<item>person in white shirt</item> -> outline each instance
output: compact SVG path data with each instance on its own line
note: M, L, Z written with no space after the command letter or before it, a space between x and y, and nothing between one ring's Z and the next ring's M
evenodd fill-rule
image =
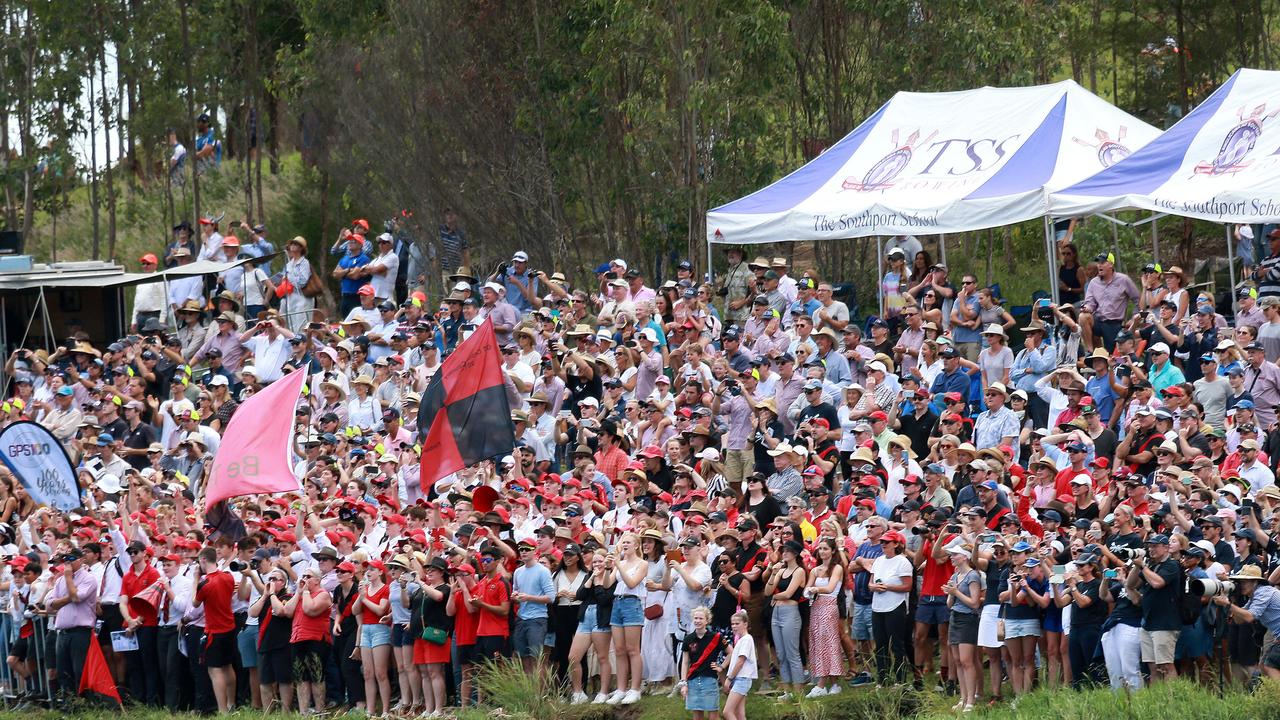
M164 282L146 282L135 286L135 293L133 307L129 317L132 319L131 332L136 333L145 325L147 320L153 318L159 321L163 326L168 320L165 287ZM138 259L144 273L155 273L158 266L158 259L154 254L148 253Z
M256 371L256 377L264 383L274 382L283 376L282 367L292 352L287 341L295 335L280 319L276 311L268 311L267 315L253 327L240 336L240 341L254 356L253 365Z
M176 314L177 309L189 301L193 301L200 306L204 306L203 280L201 276L174 277L167 281L168 289L168 300L171 314ZM191 260L191 252L185 248L174 249L172 256L179 266L190 264Z
M199 223L203 237L202 245L198 259L218 262L223 260L222 246L225 238L219 233L219 219L211 218L200 218Z
M366 269L370 274L370 283L373 287L375 296L380 300L395 300L395 286L398 273L399 258L394 249L394 238L388 233L383 233L377 237L377 244L379 255L370 262Z
M885 554L875 559L871 568L873 634L875 645L875 661L879 684L888 685L891 672L898 682L905 682L910 664L905 653L910 631L908 624L908 600L914 578L914 569L909 558L901 553L906 545L906 538L899 531L890 531L881 537L880 543Z

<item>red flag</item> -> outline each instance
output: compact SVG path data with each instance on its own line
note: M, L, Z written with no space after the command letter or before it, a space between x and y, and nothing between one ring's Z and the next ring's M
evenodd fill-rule
M420 402L418 426L422 442L420 482L424 488L456 471L485 459L510 453L515 446L514 427L510 419L511 412L506 393L501 357L491 321L485 320L442 364L431 380Z
M300 484L290 464L292 438L295 427L295 409L307 376L303 370L295 370L248 399L233 415L214 460L204 492L204 507L211 507L223 499L257 493L278 493L300 490Z
M115 683L113 679L98 642L91 640L84 665L78 692L82 696L88 690L113 699L122 707L122 702Z

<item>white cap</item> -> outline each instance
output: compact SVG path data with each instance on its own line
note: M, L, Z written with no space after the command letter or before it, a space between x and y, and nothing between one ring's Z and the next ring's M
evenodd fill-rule
M210 380L208 384L212 387L215 386L228 386L229 382L227 378L223 375L214 375Z
M247 365L242 368L241 373L243 375L248 374L257 377L257 372L255 366L251 365Z
M880 361L873 361L867 365L868 371L874 371L887 372L887 367Z
M1165 342L1157 342L1148 349L1152 354L1163 353L1167 354L1170 353L1170 348Z
M490 290L498 294L504 293L505 287L495 282L486 282L483 287Z
M471 290L471 285L464 281L458 281L453 288L454 291L467 291Z
M720 455L717 449L713 447L707 447L695 455L700 459L716 462L720 461Z
M1075 476L1071 479L1070 484L1075 485L1079 484L1088 485L1092 485L1092 480L1088 474L1081 473Z
M113 513L117 512L117 506L115 502L107 500L103 502L99 507L100 510L105 513Z
M611 262L612 265L616 265L622 268L623 272L628 269L628 265L626 261L620 258L617 258Z
M658 341L657 333L652 327L646 327L641 330L639 334L640 337L654 343Z
M377 236L377 242L383 242L394 243L394 237L389 233L385 232Z
M512 262L527 262L529 258L528 257L527 253L521 250L514 253L512 257Z
M578 405L585 405L595 407L599 407L599 402L595 397L588 396L578 401Z
M124 489L121 485L119 477L111 473L103 473L96 479L95 483L97 488L108 494L115 494L119 493Z

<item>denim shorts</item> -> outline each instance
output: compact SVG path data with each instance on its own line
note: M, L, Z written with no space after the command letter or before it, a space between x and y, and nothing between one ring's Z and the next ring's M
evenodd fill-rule
M257 667L258 661L258 652L257 647L259 625L246 625L236 638L242 667L247 668Z
M946 604L946 596L919 596L915 621L928 625L938 625L949 622L950 611Z
M598 628L598 605L592 604L587 606L584 612L583 619L579 622L577 630L578 634L603 633L609 633L610 629L607 624L604 628Z
M1006 618L1004 621L1006 639L1012 639L1022 637L1041 637L1041 624L1039 619L1010 619Z
M717 677L696 677L688 681L685 707L687 711L719 712L720 708L719 686Z
M361 626L360 648L373 648L391 644L391 626L380 624L365 624Z
M730 691L732 693L736 693L745 696L749 693L754 680L751 678L736 678L732 683Z
M547 618L535 618L531 619L516 619L512 640L512 644L515 654L519 657L537 657L541 653L546 637Z
M873 612L870 604L863 605L855 603L853 619L851 629L851 638L858 641L868 641L872 640L872 620Z
M645 619L643 613L643 604L641 598L631 595L624 595L615 598L610 618L610 625L616 627L643 627Z

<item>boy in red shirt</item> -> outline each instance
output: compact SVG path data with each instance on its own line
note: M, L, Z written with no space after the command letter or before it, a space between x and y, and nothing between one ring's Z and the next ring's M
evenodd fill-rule
M509 592L506 582L499 573L500 551L488 545L480 554L481 571L484 576L471 591L468 601L472 610L477 613L476 638L476 657L480 659L501 657L505 655L506 640L509 634L508 614L510 609Z
M134 602L135 599L145 597L148 591L160 578L159 571L150 564L150 551L143 542L133 541L127 547L126 552L130 565L121 582L119 608L123 617L124 629L136 637L139 650L125 654L128 680L132 697L151 706L160 706L161 695L159 659L158 652L158 608L146 602Z
M230 602L235 588L235 581L230 573L219 570L216 549L205 546L198 555L198 565L202 578L198 581L193 606L204 606L206 628L205 661L220 713L229 713L235 697L236 683L234 664L238 655L235 633L235 621Z
M471 594L476 586L475 569L469 564L463 563L453 568L450 582L451 590L446 611L454 616L454 640L462 679L458 694L459 706L466 707L470 704L474 665L476 660L477 611L472 609Z

